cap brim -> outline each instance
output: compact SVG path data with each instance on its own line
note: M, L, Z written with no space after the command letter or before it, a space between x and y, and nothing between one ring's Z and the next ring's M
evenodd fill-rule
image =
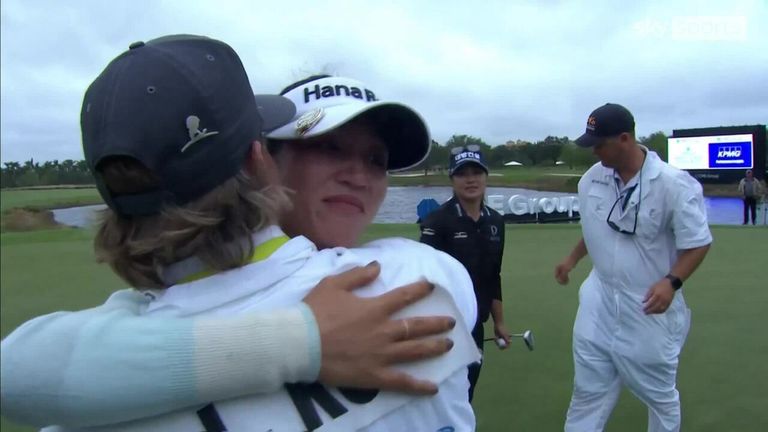
M475 159L463 159L456 164L449 172L449 176L451 176L459 169L464 166L468 164L475 164L479 166L485 170L486 174L488 174L489 170L487 166L481 162Z
M370 114L389 151L389 160L387 170L392 171L398 171L407 169L417 165L426 159L431 147L430 136L426 123L417 112L404 105L392 102L376 102L374 103L348 104L323 107L323 117L313 126L302 134L298 132L297 121L300 116L293 119L288 123L267 134L268 138L275 139L306 139L322 135L330 132L363 114Z
M600 137L586 133L585 133L575 140L576 145L586 148L593 147L601 143L606 138Z
M285 97L277 95L258 94L254 96L257 104L258 110L263 122L262 130L265 134L285 125L293 120L296 114L296 106L291 100Z

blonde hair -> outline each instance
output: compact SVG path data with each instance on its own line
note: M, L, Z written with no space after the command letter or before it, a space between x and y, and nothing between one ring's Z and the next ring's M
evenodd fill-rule
M162 267L195 255L212 271L222 271L242 266L253 252L252 233L277 222L279 214L290 206L290 200L282 187L262 185L242 169L239 173L196 200L182 206L166 205L159 214L137 217L123 217L108 208L103 212L94 245L97 261L109 264L115 273L135 288L167 288L161 276ZM100 171L107 186L115 193L137 193L155 188L159 182L148 169L132 158L120 157L105 163Z

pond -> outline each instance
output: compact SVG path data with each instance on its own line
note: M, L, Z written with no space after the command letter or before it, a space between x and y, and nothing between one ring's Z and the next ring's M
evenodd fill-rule
M451 187L390 187L381 208L373 222L378 223L415 223L417 219L416 210L417 205L422 199L433 198L439 202L443 202L451 197ZM726 197L705 197L706 207L710 224L738 225L742 223L742 200L738 198ZM96 211L102 209L105 205L95 205L53 210L55 221L65 225L79 227L84 227L94 223ZM525 195L531 197L546 197L569 196L573 194L554 192L544 192L515 188L494 188L488 187L487 195L502 195L505 201L513 195ZM758 207L758 222L765 225L768 218L768 206Z

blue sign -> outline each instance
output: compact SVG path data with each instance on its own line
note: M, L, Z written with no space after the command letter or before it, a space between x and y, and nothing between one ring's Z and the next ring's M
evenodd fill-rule
M743 169L752 168L752 146L751 142L720 142L718 143L709 143L709 168L721 169L736 168Z
M430 198L421 200L417 206L417 211L418 221L420 222L426 218L430 213L440 207L440 205L435 199Z

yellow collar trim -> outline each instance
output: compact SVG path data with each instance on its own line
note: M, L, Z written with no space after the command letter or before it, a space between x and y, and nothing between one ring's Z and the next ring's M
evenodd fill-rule
M264 260L270 256L281 247L290 240L288 237L283 235L283 236L276 237L269 240L256 246L251 256L248 258L247 263L254 263ZM179 281L179 283L187 283L208 277L213 275L218 272L211 270L203 270L188 276Z

